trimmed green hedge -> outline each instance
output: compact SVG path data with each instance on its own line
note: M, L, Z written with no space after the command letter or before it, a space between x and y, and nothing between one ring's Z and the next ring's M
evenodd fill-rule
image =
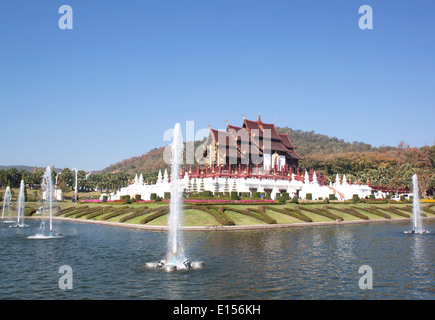
M391 216L378 210L379 208L372 207L370 208L360 208L350 207L353 209L357 209L368 212L369 213L377 215L382 217L386 219L391 219Z
M336 207L338 208L333 208L333 210L337 210L345 213L356 217L365 220L369 220L369 218L368 216L356 211L355 209L347 208L342 208Z
M431 205L423 206L422 205L422 210L432 214L435 214L435 211L433 210L432 209L433 204L429 204Z
M298 207L297 207L298 209L308 211L325 217L335 220L343 221L343 218L330 212L326 209L312 208L302 207L304 208Z
M397 215L407 218L410 218L410 215L406 214L408 213L405 213L394 207L391 206L387 208L383 208L383 210L385 210Z
M139 223L141 224L145 224L159 217L164 216L164 215L169 213L169 207L160 207L158 211L152 214L147 216L141 220L140 221Z
M150 209L146 206L143 207L135 209L132 213L119 219L119 222L125 222L129 220L146 214L160 210L162 208L152 208Z
M277 221L266 214L264 206L261 206L257 208L246 208L246 211L249 212L257 213L257 214L261 215L265 222L269 224L277 224Z
M214 211L211 207L207 206L208 207L202 206L197 206L195 209L203 211L211 215L215 218L217 222L223 225L235 225L234 221L233 221L225 215L222 209L222 207L217 207L217 211Z
M96 218L96 217L107 213L111 211L106 211L105 212L104 207L102 211L100 207L99 210L96 212L86 215L86 217L85 218L89 220L92 219Z
M122 208L118 208L114 209L112 213L101 218L101 220L103 220L105 221L117 216L121 215L130 211L130 208L128 207L120 207Z
M89 208L89 206L85 206L81 207L75 207L73 210L69 210L66 214L65 212L64 217L69 217L76 214L82 212L80 211L85 210Z
M241 209L223 206L223 211L231 211L249 216L250 216L257 219L269 224L277 223L276 222L276 221L265 214L261 214L260 212L252 210L248 210L251 208L247 208L246 210L241 210Z
M275 211L292 217L305 222L313 222L311 218L308 217L298 210L293 210L289 208L281 209L275 208L272 206L264 206L265 209Z
M102 211L101 208L89 208L88 210L84 210L75 215L74 218L76 218L76 219L81 217L84 216L94 213Z

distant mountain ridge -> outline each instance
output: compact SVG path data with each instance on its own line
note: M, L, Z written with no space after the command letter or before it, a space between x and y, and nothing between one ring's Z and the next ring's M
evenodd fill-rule
M378 148L362 142L346 142L342 139L338 138L316 133L313 131L307 132L300 130L294 130L287 127L276 127L279 134L288 133L290 139L297 148L296 150L298 154L305 157L320 154L342 154L352 152L370 152L395 150L395 147L382 147ZM155 148L144 154L120 161L105 168L100 172L109 173L121 172L131 174L142 173L163 169L167 167L163 159L163 154L165 147ZM204 140L195 142L195 147L201 144Z

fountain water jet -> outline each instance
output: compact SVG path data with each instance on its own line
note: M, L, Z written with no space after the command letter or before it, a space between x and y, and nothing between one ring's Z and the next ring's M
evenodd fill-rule
M413 229L409 231L405 231L405 233L413 233L420 234L429 233L428 231L424 230L423 231L421 215L420 201L419 194L418 179L417 174L412 175L413 191L413 213L412 217L413 225Z
M24 193L25 185L24 180L21 180L19 194L17 202L17 224L14 226L10 226L13 227L26 227L28 226L24 224L24 219L25 201L25 197Z
M2 218L1 217L2 223L13 223L13 221L11 219L11 204L12 196L11 191L9 186L7 186L5 192L3 203ZM5 212L6 210L7 212L7 220L4 220Z
M43 176L41 187L43 191L44 196L43 197L41 209L41 215L44 217L49 216L49 225L48 236L47 233L45 223L45 219L42 220L40 227L40 233L34 236L31 236L27 238L36 239L57 238L62 237L62 234L56 234L58 235L53 234L53 230L52 219L53 210L52 205L53 207L54 190L52 178L52 172L50 167L48 166Z
M181 225L183 213L182 204L182 193L180 181L180 169L183 159L183 153L184 149L182 132L180 124L178 123L174 126L173 135L173 140L171 148L171 191L170 210L168 222L168 246L166 260L162 260L158 263L154 262L150 262L145 264L146 267L152 269L162 269L167 272L171 272L180 269L198 269L203 267L203 262L194 262L192 263L184 257L184 252L183 241L181 232Z
M167 261L173 261L174 265L178 266L183 254L182 235L180 231L183 212L182 207L180 184L180 180L179 173L184 149L183 142L183 138L180 124L177 123L174 128L173 141L171 148L171 193L170 210L168 222L169 231L168 238L168 244Z

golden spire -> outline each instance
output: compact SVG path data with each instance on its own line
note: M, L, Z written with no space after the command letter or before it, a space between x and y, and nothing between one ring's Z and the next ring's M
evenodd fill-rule
M245 121L245 117L242 112L242 116Z
M256 121L261 122L261 119L260 114L259 112L258 119L258 120Z

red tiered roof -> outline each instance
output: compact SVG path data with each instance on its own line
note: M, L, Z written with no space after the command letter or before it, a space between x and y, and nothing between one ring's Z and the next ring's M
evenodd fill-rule
M267 153L271 154L277 152L284 155L288 158L296 160L304 159L295 152L295 147L290 140L287 134L279 134L276 130L274 123L271 124L262 122L260 116L259 116L257 121L253 121L243 118L243 123L242 127L239 127L231 125L227 122L227 127L226 131L220 131L210 128L211 135L214 142L217 145L224 142L226 143L226 148L237 148L239 156L244 158L246 156L243 152L248 146L251 148L251 152L255 151L260 155ZM264 144L264 138L270 138L270 147L268 144ZM265 134L265 130L269 130L269 134ZM248 138L248 142L244 140L244 136ZM246 143L246 145L242 146L242 142ZM212 141L207 141L209 145ZM265 146L269 149L264 150Z

